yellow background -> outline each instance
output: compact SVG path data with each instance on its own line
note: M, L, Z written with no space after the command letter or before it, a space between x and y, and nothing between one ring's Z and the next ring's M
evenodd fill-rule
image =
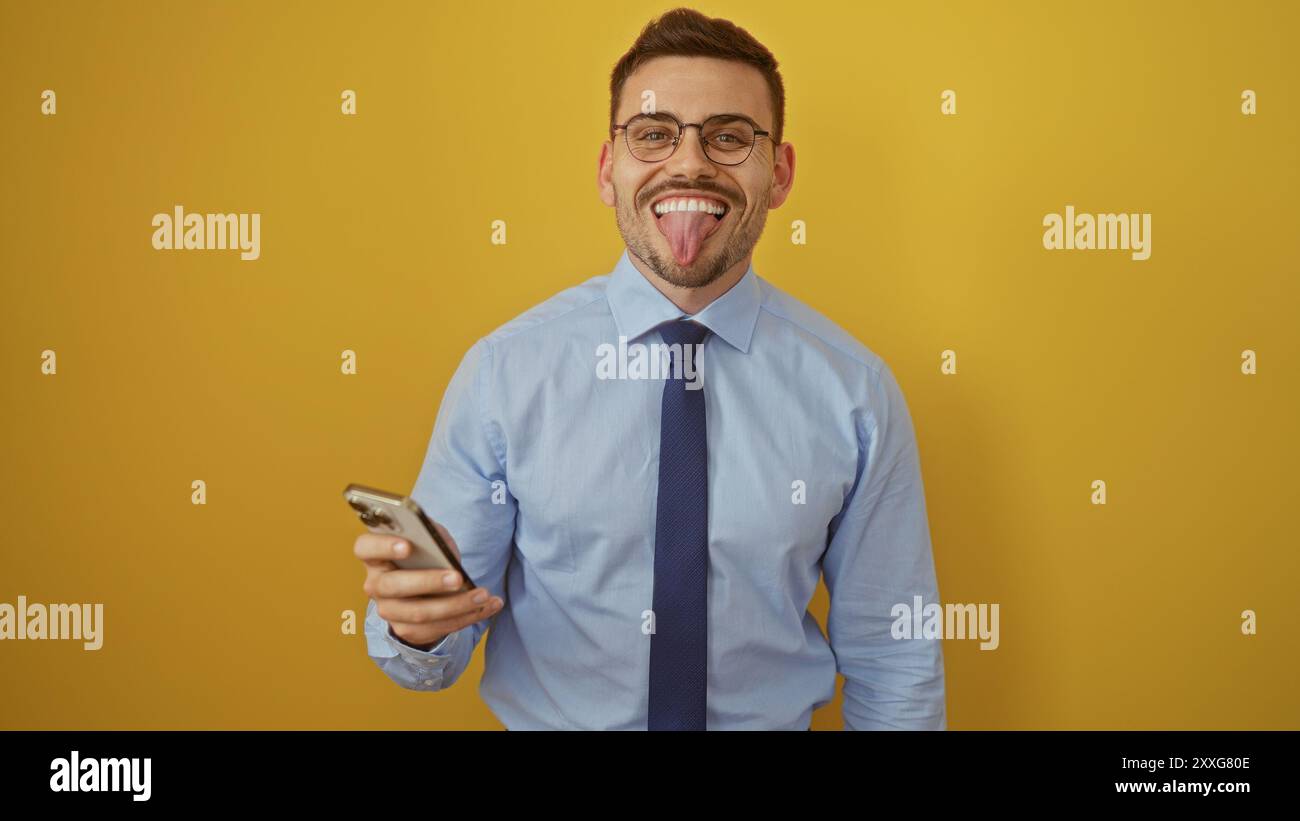
M562 288L610 270L623 247L611 211L599 202L593 177L607 122L609 69L663 3L3 3L0 18L3 451L1 601L104 602L105 647L88 653L73 641L0 642L0 728L500 728L477 694L483 650L453 688L434 695L401 690L365 657L363 569L350 553L360 525L339 496L349 481L410 492L446 381L472 341ZM745 1L696 7L744 26L778 56L788 90L786 136L797 148L796 186L757 247L756 271L840 324L889 362L903 385L918 432L942 600L1000 604L1001 647L988 653L974 641L945 642L950 728L1299 728L1296 500L1300 402L1296 216L1300 13L1294 3L785 3ZM236 251L153 251L151 217L179 204L188 210L262 213L261 259L241 262ZM1069 204L1084 212L1152 212L1152 256L1043 250L1041 218ZM841 727L839 696L814 716L816 729ZM490 244L491 220L508 221L508 246ZM940 92L957 91L958 116L940 116ZM1259 635L1241 635L1240 612L1258 611ZM1239 373L1244 348L1258 351L1259 375ZM359 375L340 374L342 350L358 351ZM340 92L357 90L357 116L340 114ZM58 376L39 373L43 349L57 351ZM958 352L958 375L939 373L942 350ZM792 219L807 221L808 245L790 244ZM41 116L40 92L55 89L59 113ZM1092 480L1108 482L1108 505L1090 504ZM1239 94L1256 90L1259 114L1242 116ZM190 504L192 480L207 481L208 505ZM357 611L357 635L340 634L341 610ZM811 607L824 626L827 600L822 588Z

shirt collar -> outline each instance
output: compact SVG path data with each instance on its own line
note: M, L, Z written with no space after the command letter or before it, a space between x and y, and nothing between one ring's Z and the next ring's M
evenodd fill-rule
M629 342L665 322L688 316L654 287L630 260L629 251L625 248L614 267L606 286L607 298L618 330ZM707 327L710 331L741 351L748 352L761 302L760 285L752 263L744 276L731 288L692 317Z

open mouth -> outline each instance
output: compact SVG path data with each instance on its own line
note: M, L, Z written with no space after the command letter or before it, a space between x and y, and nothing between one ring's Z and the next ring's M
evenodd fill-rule
M721 221L730 209L727 203L717 199L704 197L688 197L668 196L653 203L651 207L652 212L657 220L665 214L676 212L703 212L713 215L717 221Z
M663 235L679 265L690 266L698 256L702 245L717 229L730 210L729 205L724 201L710 197L680 196L669 194L651 204L651 210L655 217L657 230Z

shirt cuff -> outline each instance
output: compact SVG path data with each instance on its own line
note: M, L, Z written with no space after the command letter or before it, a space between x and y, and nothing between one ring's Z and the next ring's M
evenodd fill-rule
M389 625L386 635L390 643L402 658L412 663L424 666L433 666L450 659L450 652L458 637L459 631L450 633L430 649L424 650L411 646L397 636Z

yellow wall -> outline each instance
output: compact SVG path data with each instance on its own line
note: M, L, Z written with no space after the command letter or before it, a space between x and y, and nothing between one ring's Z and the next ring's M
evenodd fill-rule
M366 659L363 635L341 635L340 611L364 612L363 573L350 548L360 526L339 497L348 481L409 491L452 368L475 338L564 287L610 270L623 245L593 180L608 116L608 71L648 19L669 6L657 3L4 3L0 8L0 148L3 164L0 316L3 472L0 601L104 602L105 647L89 653L73 642L0 642L0 728L500 728L477 695L483 650L454 689L433 695L400 690ZM1298 7L1290 3L781 3L746 0L698 7L746 27L778 55L787 85L787 137L797 148L796 187L756 250L756 271L841 324L894 367L918 430L942 598L1000 604L1000 648L946 641L950 728L1298 728L1296 482L1300 349L1297 328ZM190 210L261 213L261 256L153 250L151 217L179 204ZM1152 213L1152 254L1044 250L1042 218L1070 204L1082 211ZM815 714L815 728L839 728L839 698ZM489 243L492 219L508 221L508 245ZM358 351L359 375L340 374L342 350ZM340 114L341 90L357 90L358 115ZM940 114L942 90L957 91L957 116ZM789 242L793 219L807 221L808 244ZM42 350L56 350L58 375L41 374ZM207 505L190 504L192 480L207 482ZM1242 350L1257 351L1258 374L1241 374ZM1258 635L1242 635L1240 613L1258 613ZM58 113L42 116L40 93L55 89ZM1242 115L1242 90L1258 93L1258 114ZM957 352L958 373L939 372L944 349ZM1093 480L1107 482L1107 504L1091 503ZM827 602L822 589L812 605L823 625Z

